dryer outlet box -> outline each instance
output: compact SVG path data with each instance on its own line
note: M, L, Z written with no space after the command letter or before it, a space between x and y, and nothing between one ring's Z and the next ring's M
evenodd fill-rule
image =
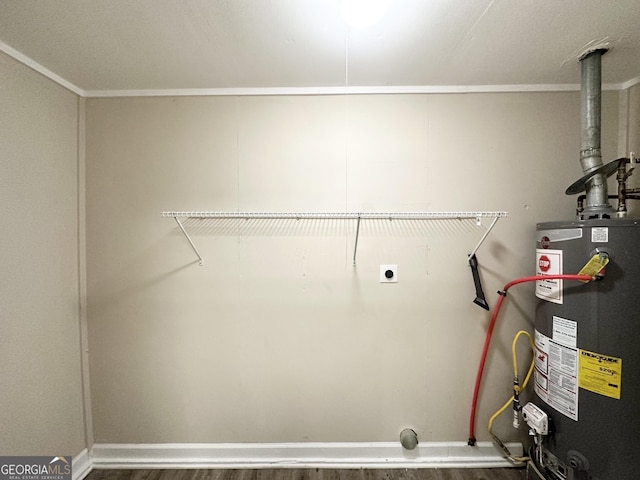
M398 283L398 265L380 265L380 274L379 283Z

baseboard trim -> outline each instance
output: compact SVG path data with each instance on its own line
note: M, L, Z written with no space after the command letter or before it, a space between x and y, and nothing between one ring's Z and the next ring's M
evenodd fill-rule
M478 442L477 446L471 447L464 442L442 442L420 443L417 448L411 451L404 450L399 443L376 442L372 443L279 443L257 444L95 444L90 452L93 469L122 468L130 469L141 468L355 468L491 468L512 467L512 463L503 458L491 442ZM508 448L516 455L522 455L523 448L521 443L509 443Z
M72 480L83 480L91 471L93 467L93 463L88 449L85 448L77 455L72 459Z

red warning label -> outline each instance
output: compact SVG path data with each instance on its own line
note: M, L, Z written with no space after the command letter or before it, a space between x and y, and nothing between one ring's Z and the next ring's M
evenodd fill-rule
M546 249L536 249L536 274L540 276L562 274L562 260L563 252L560 250ZM548 280L540 280L536 282L536 296L541 299L560 304L563 304L563 282L559 279L550 279Z

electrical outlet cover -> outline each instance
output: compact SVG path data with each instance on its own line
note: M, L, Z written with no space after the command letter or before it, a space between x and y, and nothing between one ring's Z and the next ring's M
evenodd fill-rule
M379 279L380 283L398 283L398 265L380 265L380 277Z

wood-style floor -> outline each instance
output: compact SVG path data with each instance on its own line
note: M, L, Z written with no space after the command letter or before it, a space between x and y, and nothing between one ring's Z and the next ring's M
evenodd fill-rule
M94 470L87 476L85 480L526 480L526 473L524 469L511 468L495 469L328 469L269 468L265 469L191 469L169 470L150 469L144 470Z

